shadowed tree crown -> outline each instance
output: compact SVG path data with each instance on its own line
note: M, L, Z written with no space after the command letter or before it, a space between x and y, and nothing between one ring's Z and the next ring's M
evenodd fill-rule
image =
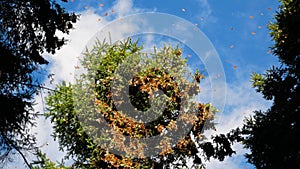
M253 85L258 92L262 93L265 99L274 101L272 105L267 111L255 111L255 115L245 120L245 123L242 129L243 138L245 147L250 149L250 153L246 155L249 162L253 164L259 169L280 169L287 168L296 169L300 168L300 94L300 20L300 0L280 0L281 4L279 10L275 16L275 22L269 25L270 33L274 43L272 47L273 54L279 58L281 65L277 67L274 66L268 70L263 75L254 73L252 77Z
M33 103L33 98L38 89L41 85L38 79L45 78L40 76L35 78L33 73L39 70L40 66L48 63L42 56L43 52L55 53L55 50L59 49L65 43L65 39L60 39L56 34L57 32L68 33L77 19L76 15L72 13L67 13L55 0L0 0L0 90L0 161L3 162L14 151L21 153L21 150L28 150L32 149L35 142L35 138L29 135L27 127L33 124L35 114L32 109ZM22 156L28 166L24 154ZM64 3L68 0L62 0Z

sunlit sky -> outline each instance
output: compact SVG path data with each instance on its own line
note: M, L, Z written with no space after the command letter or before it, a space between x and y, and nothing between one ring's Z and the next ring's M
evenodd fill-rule
M279 4L278 1L264 0L248 0L250 1L235 0L155 0L70 0L69 3L61 3L67 10L81 14L80 19L75 25L75 29L70 32L70 35L66 36L69 40L67 44L54 55L47 54L43 55L52 63L46 69L51 73L55 73L53 85L46 81L45 84L51 87L63 80L71 81L74 70L74 67L77 63L77 58L80 54L89 40L106 25L113 21L132 14L147 12L156 12L170 14L182 18L195 25L210 41L216 50L223 66L226 80L226 91L225 106L218 117L217 133L224 133L242 124L244 117L248 116L255 110L268 108L269 104L251 87L250 78L251 73L255 72L262 73L272 65L277 64L277 58L270 53L269 48L272 44L267 24L273 20L273 17ZM33 129L38 135L39 144L44 152L53 160L60 160L64 153L58 151L58 145L50 135L52 131L48 121L42 119L38 119L37 128ZM237 144L233 147L238 153L232 157L227 158L222 163L215 160L207 161L207 169L221 169L225 168L234 169L250 169L255 167L247 163L243 155L247 150L242 149L241 145ZM209 87L209 77L201 87L204 96L213 90ZM36 110L45 111L42 96L36 96L37 103ZM16 158L15 162L7 167L9 168L24 168L21 159ZM129 27L116 29L110 34L119 34Z

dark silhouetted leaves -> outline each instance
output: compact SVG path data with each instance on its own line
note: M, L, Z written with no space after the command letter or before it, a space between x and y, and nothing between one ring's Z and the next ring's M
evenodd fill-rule
M42 84L37 80L44 77L33 77L33 73L39 70L40 65L49 63L43 58L42 53L45 52L53 53L65 43L65 39L60 39L55 35L58 30L63 33L67 33L73 28L72 24L76 22L77 18L76 14L69 14L59 5L54 1L50 0L1 0L0 3L0 88L0 141L1 145L0 152L0 161L3 162L9 155L10 150L15 149L31 149L35 140L33 136L29 136L29 130L24 130L32 124L35 114L32 109L33 101L33 97L37 92L38 87Z
M235 137L242 140L242 144L251 151L246 156L249 162L255 165L257 169L280 169L287 168L296 169L300 168L300 93L300 17L300 0L280 0L281 4L278 12L275 16L275 22L269 25L270 33L275 43L269 53L273 52L279 59L281 65L277 67L273 66L262 75L258 74L252 74L253 85L258 92L262 93L264 98L273 101L272 107L265 111L254 111L255 115L246 119L243 128L235 133L240 133L243 138Z

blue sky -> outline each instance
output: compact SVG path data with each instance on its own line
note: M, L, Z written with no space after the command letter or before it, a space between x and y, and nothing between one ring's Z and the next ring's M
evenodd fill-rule
M197 24L199 29L208 37L215 47L225 67L226 74L232 74L226 78L231 81L236 75L232 71L245 71L246 68L261 72L275 62L276 58L267 53L268 49L272 44L271 40L269 36L269 32L266 25L273 19L273 16L278 5L278 1L262 0L255 0L247 1L233 0L221 1L213 0L209 1L205 0L189 0L185 1L181 0L156 0L148 1L142 0L136 1L132 1L132 6L124 6L123 10L121 6L119 11L118 11L112 7L117 5L117 1L101 1L89 0L87 1L75 0L72 2L64 5L68 10L78 12L83 12L87 10L93 10L102 19L100 20L111 21L118 17L118 13L125 14L131 14L143 12L160 12L175 15L187 20L192 23ZM236 70L232 70L233 65L236 65L237 69ZM104 4L101 8L100 4ZM111 12L112 8L114 12ZM105 16L107 12L108 16Z
M213 45L223 66L226 80L226 92L225 105L217 120L218 120L217 133L227 132L231 129L241 125L244 117L250 115L254 110L261 109L265 109L271 104L263 99L261 95L257 93L251 88L250 77L252 72L262 73L272 65L278 64L276 57L269 53L269 48L272 44L267 25L272 19L279 4L277 1L265 0L251 0L247 1L237 0L168 0L108 0L70 0L70 3L61 3L67 10L76 12L81 14L80 21L75 24L75 28L67 37L69 40L68 44L58 51L55 55L47 54L43 55L52 63L48 68L49 72L55 74L54 79L54 84L51 84L46 80L45 84L50 87L63 80L72 81L74 73L74 67L78 61L77 59L87 43L96 33L112 21L117 20L126 16L138 13L149 12L157 12L169 14L177 16L186 20L203 32ZM63 155L63 152L58 152L57 144L50 135L51 133L51 127L48 121L43 119L39 119L37 128L32 131L38 133L39 144L43 146L43 149L52 160L60 160ZM207 163L207 169L213 169L229 168L232 169L250 169L254 167L247 163L243 156L246 150L242 149L241 145L237 144L234 147L238 153L231 158L226 158L224 162L220 162L213 160ZM211 88L209 77L201 85L203 101L210 101L204 96L209 96L215 90ZM42 98L38 95L37 100L36 110L43 110ZM123 27L110 33L117 35L126 29L130 30L132 27ZM22 168L22 162L19 158L12 166ZM49 143L49 145L44 146L45 143Z

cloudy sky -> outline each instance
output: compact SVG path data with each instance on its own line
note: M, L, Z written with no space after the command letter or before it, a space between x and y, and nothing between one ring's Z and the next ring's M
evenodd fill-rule
M151 0L75 0L70 0L69 3L61 3L66 9L81 14L80 19L73 30L66 36L69 40L67 44L54 55L47 54L43 55L52 63L44 69L54 74L54 83L44 82L48 87L52 87L63 80L68 81L73 81L75 67L78 63L78 59L86 46L92 42L95 35L99 36L109 32L115 41L127 35L138 34L145 40L146 47L151 47L152 42L159 42L154 40L157 36L149 36L149 33L169 35L168 31L160 30L160 24L164 25L164 20L143 19L143 15L135 15L149 12L160 14L169 14L168 17L178 21L182 21L180 25L172 24L170 30L181 31L185 38L176 39L182 44L190 47L187 43L189 38L204 34L205 38L194 38L192 51L187 50L183 52L190 57L191 69L201 65L212 71L203 82L201 88L202 92L199 99L206 102L215 102L220 111L217 121L217 133L224 133L242 124L244 117L250 115L254 110L265 109L270 105L251 87L250 76L253 72L262 73L272 65L277 64L277 59L270 53L269 48L272 44L267 24L272 21L276 10L279 5L277 1L265 0L253 0L249 1L233 0ZM64 153L58 151L58 146L51 136L51 127L46 119L39 119L37 128L32 131L38 133L38 140L44 152L53 160L60 160ZM254 167L247 163L243 155L246 151L240 144L233 146L238 153L230 158L226 158L224 162L213 160L207 163L207 169L219 169L223 168L238 169L250 169ZM208 42L215 50L214 60L215 66L209 65L209 59L205 60L205 56L198 56L196 50ZM36 110L45 111L44 99L45 93L36 98L37 102ZM21 159L16 158L15 163L9 167L23 168ZM175 41L170 36L166 36L159 41L170 42ZM145 20L156 28L145 30L150 27L142 26ZM225 83L220 84L213 79L220 79Z

